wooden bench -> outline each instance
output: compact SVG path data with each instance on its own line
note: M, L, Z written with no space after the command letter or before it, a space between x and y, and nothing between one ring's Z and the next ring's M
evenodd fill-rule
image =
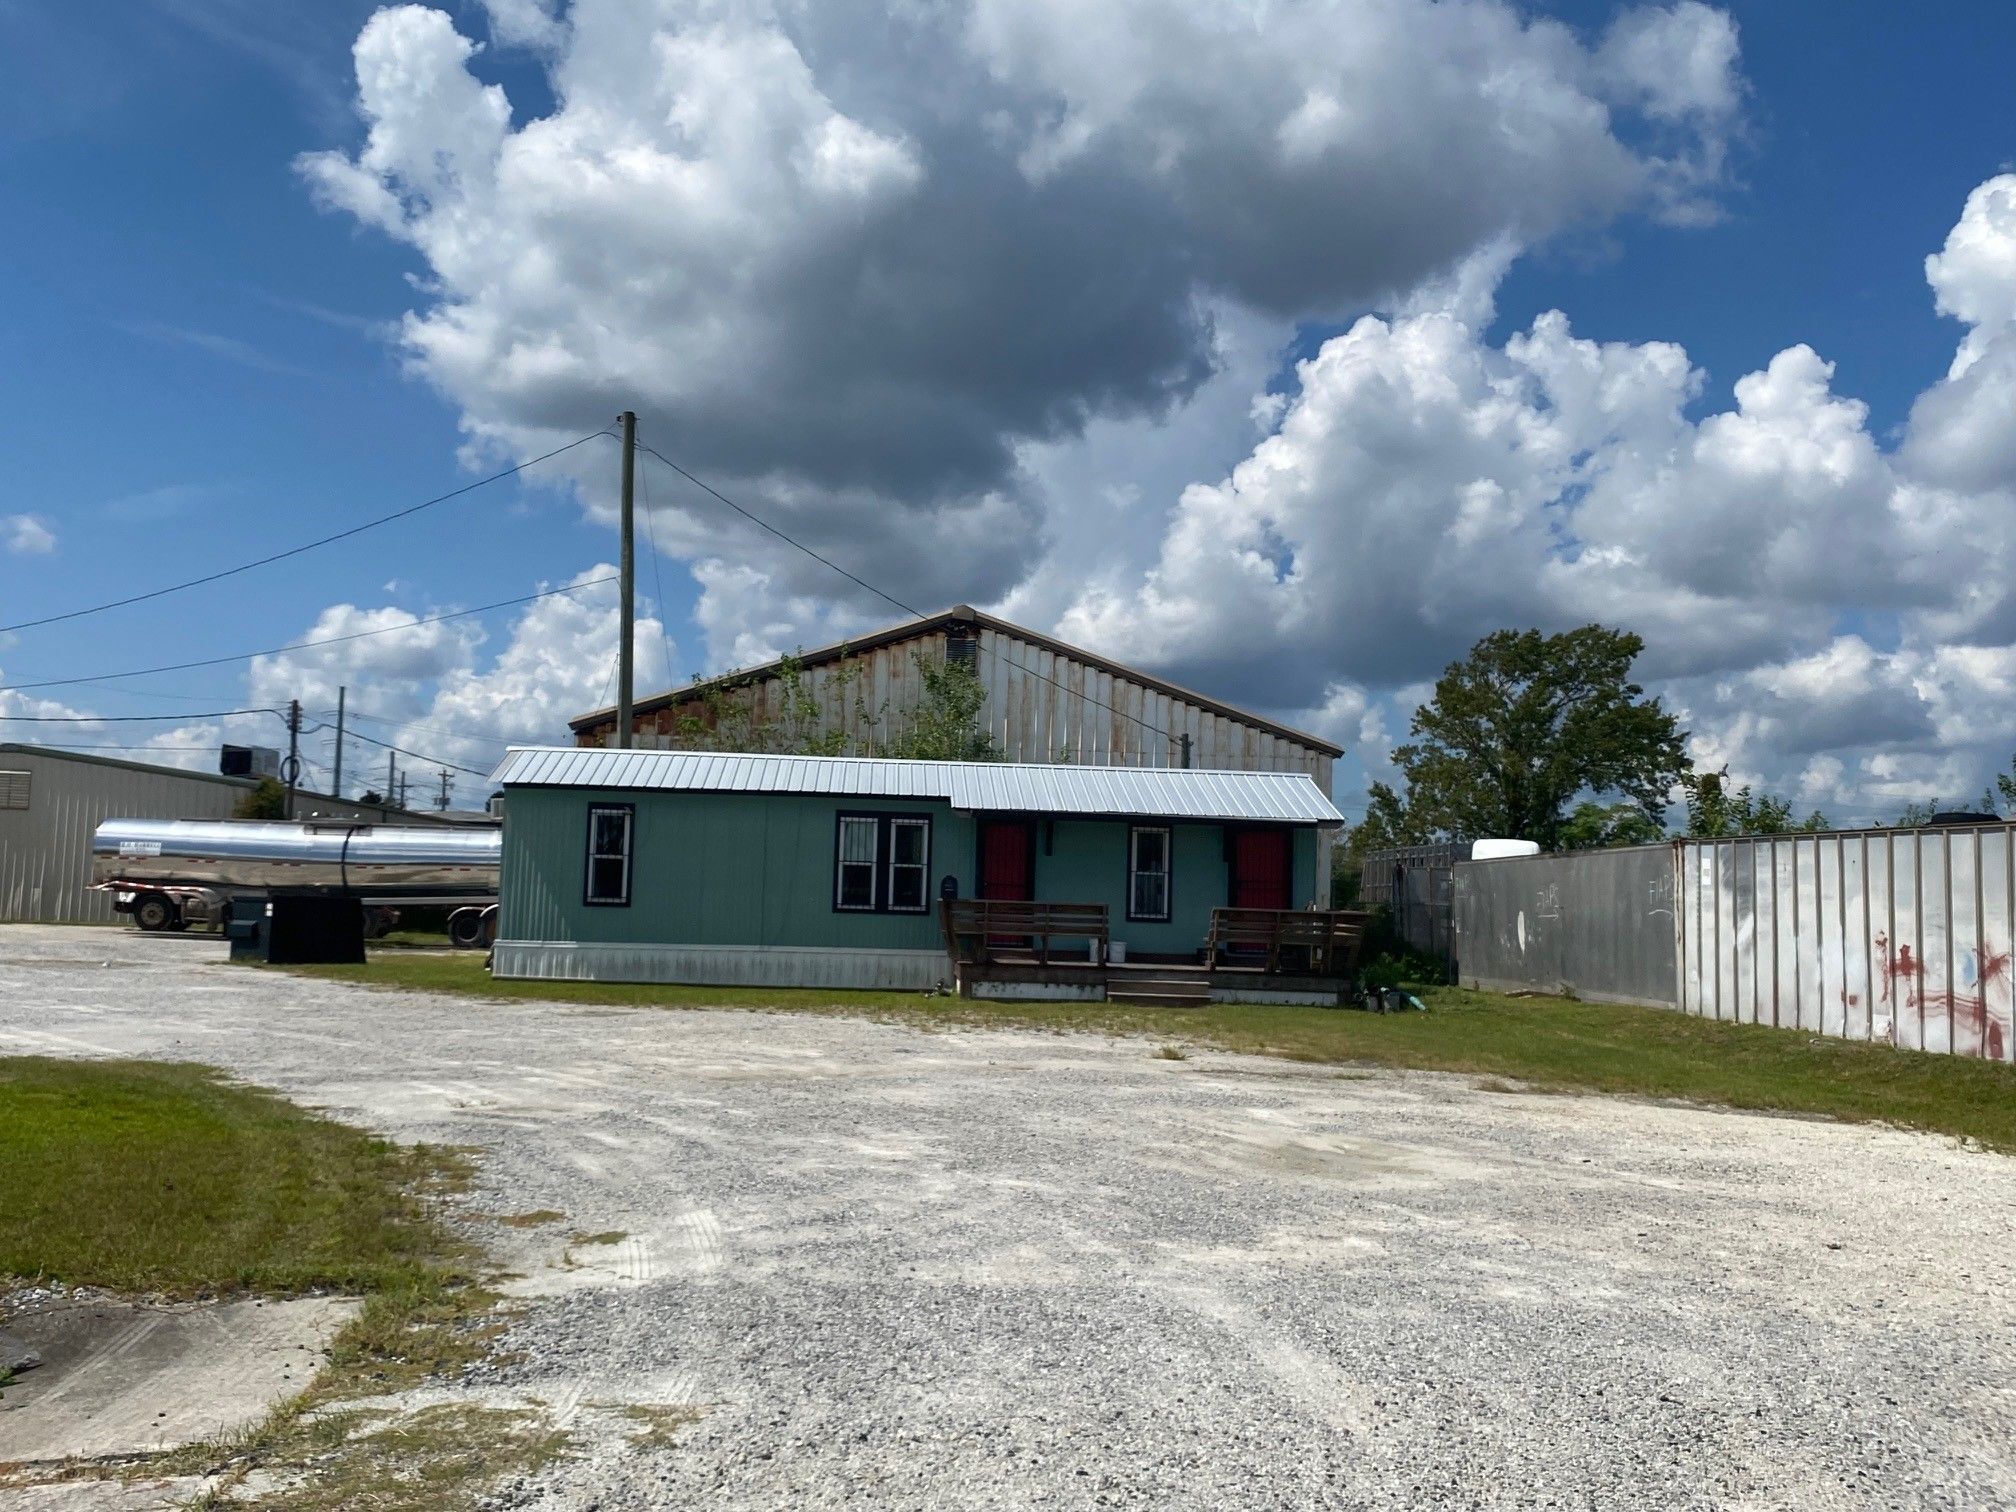
M1221 952L1247 952L1264 957L1266 973L1280 974L1285 951L1302 957L1309 975L1341 977L1353 974L1367 914L1352 911L1287 910L1219 907L1213 910L1205 955L1207 964L1218 966Z
M1108 908L1103 904L971 899L941 900L940 919L948 952L956 963L977 964L1004 958L1033 959L1045 966L1051 965L1053 945L1057 939L1084 939L1092 943L1088 964L1102 965L1109 945Z

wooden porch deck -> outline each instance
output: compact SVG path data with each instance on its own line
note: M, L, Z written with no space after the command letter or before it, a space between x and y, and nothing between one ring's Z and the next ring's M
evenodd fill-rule
M1217 1001L1340 1005L1357 991L1356 958L1365 914L1314 910L1214 910L1210 934L1192 961L1108 961L1110 934L1104 905L948 900L940 904L941 925L961 996L1025 1000L1107 1001L1148 1006L1203 1007Z

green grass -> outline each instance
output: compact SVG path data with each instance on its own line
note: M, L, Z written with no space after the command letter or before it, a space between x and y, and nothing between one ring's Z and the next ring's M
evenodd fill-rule
M1246 1005L1174 1010L1095 1003L988 1003L914 994L491 980L478 956L431 957L388 953L363 966L299 968L315 976L387 988L587 1005L769 1009L867 1017L926 1027L1005 1027L1144 1036L1168 1044L1268 1055L1300 1061L1458 1072L1535 1089L1601 1092L1895 1125L1971 1139L1993 1149L2016 1153L2016 1067L1703 1019L1675 1012L1440 988L1424 990L1427 1014L1377 1015L1332 1009Z
M501 1475L529 1472L564 1451L567 1435L536 1414L459 1403L394 1414L363 1401L446 1378L491 1352L506 1321L497 1296L468 1277L477 1256L440 1223L440 1197L466 1179L466 1164L454 1153L400 1147L321 1117L199 1065L0 1058L0 1289L9 1277L181 1296L333 1289L362 1295L363 1308L330 1342L327 1364L308 1387L241 1434L111 1466L82 1463L49 1469L41 1480L189 1473L216 1478L201 1506L237 1506L231 1492L256 1470L275 1479L258 1504L291 1512L327 1512L363 1506L419 1512L474 1507Z
M322 1288L367 1292L409 1289L426 1281L455 1247L427 1209L426 1188L455 1174L455 1161L441 1152L403 1148L301 1110L281 1099L194 1065L107 1061L75 1062L29 1057L0 1059L0 1275L177 1295L250 1291L286 1293Z

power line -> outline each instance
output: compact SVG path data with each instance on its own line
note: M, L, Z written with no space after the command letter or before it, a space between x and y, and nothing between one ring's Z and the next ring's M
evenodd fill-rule
M352 737L436 767L443 767L487 780L492 773L471 768L421 753L354 731L347 731L346 736ZM331 727L321 726L325 730Z
M517 474L609 432L605 429L587 434L543 454L446 493L299 546L155 590L41 618L0 626L0 634L53 624L151 600L213 582L308 552L415 514Z
M61 751L149 753L164 755L192 752L208 756L208 751L194 747L176 747L152 745L91 744L68 742L39 741L31 743L38 748Z
M277 708L254 708L198 713L110 716L70 715L66 716L35 716L0 714L0 721L32 723L71 723L94 724L144 722L165 722L191 720L218 719L257 714L272 714L278 717L284 717Z
M655 458L674 472L770 534L918 620L927 617L924 612L865 580L756 515L648 445L638 442L638 449ZM1001 659L1022 672L1141 727L1174 743L1177 737L1169 731L1105 702L1002 654Z
M507 746L511 743L508 739L495 735L453 730L416 724L406 720L364 713L350 707L346 712L347 719L363 719L369 722L443 736L444 738L488 742ZM318 713L318 718L333 717L334 711L325 710Z
M418 619L407 623L300 642L280 647L156 667L0 686L0 692L23 691L84 683L100 683L119 678L144 676L221 665L405 631L576 592L617 580L608 576L463 610ZM185 715L172 717L195 718L212 716Z

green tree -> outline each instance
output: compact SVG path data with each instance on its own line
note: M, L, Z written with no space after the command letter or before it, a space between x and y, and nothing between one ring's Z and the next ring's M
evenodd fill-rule
M676 748L803 755L857 755L996 762L1005 756L983 727L980 713L987 694L975 670L966 664L937 661L919 652L913 654L923 689L912 704L893 714L887 703L871 708L862 695L866 675L861 662L848 658L831 667L816 694L799 658L783 657L775 671L761 677L727 681L703 689L696 700L681 707L670 732Z
M1668 838L1663 823L1653 819L1634 803L1622 802L1606 805L1584 799L1564 818L1559 832L1558 847L1566 851L1588 850L1657 843Z
M261 777L254 788L243 796L234 808L234 816L240 819L283 820L287 817L287 792L285 787L273 777Z
M1997 774L1983 791L1979 806L1982 811L2016 817L2016 757L2012 757L2010 770ZM1939 809L1936 802L1925 809L1926 816ZM1907 815L1920 806L1912 804L1907 811Z
M1406 800L1379 784L1372 800L1392 811L1385 821L1402 834L1457 838L1488 836L1531 839L1552 850L1560 845L1565 809L1579 794L1611 795L1636 807L1651 824L1662 822L1668 795L1688 767L1683 750L1684 733L1659 701L1629 679L1630 668L1644 646L1639 636L1593 624L1550 637L1537 630L1495 632L1479 641L1464 660L1445 669L1430 700L1413 715L1410 741L1392 754L1407 784Z
M936 662L918 652L914 659L925 689L915 704L908 710L899 733L887 743L885 754L910 760L1003 761L1004 753L980 722L986 691L973 666L958 662Z
M1689 837L1705 838L1821 831L1829 828L1825 815L1815 809L1803 819L1794 821L1790 800L1754 793L1748 784L1731 792L1727 785L1727 773L1725 768L1715 772L1692 772L1680 778L1688 813L1686 833Z

